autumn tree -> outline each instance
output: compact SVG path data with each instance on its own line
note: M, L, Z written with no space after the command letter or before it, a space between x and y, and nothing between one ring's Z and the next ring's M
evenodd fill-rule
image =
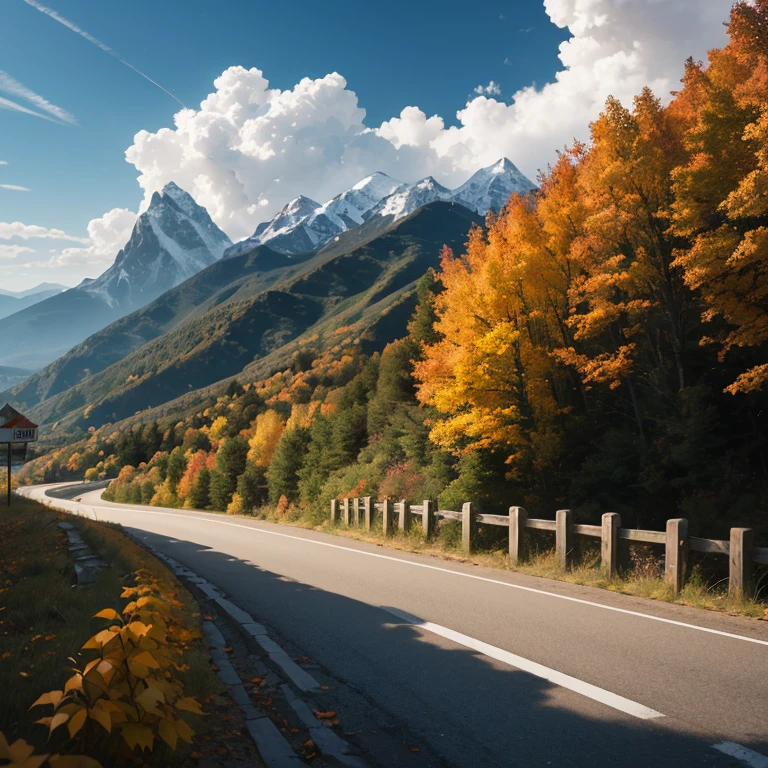
M674 172L675 190L673 230L691 240L691 246L680 250L676 264L682 268L687 287L701 293L706 306L701 318L709 324L710 332L701 342L716 344L721 361L736 358L738 370L726 390L732 394L758 391L768 384L768 193L768 1L760 0L753 4L742 2L735 4L728 29L731 41L723 50L710 52L710 66L689 79L679 98L692 101L695 95L697 108L693 125L684 135L689 160ZM749 355L736 355L737 350L750 351Z

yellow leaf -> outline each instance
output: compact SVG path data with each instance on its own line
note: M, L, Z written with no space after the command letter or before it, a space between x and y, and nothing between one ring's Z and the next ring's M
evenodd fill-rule
M55 755L50 757L49 761L52 768L102 768L101 764L96 760L87 756L77 755L67 755L65 756Z
M128 665L131 672L134 676L143 679L147 677L150 673L149 668L145 665L138 663L131 659L128 661Z
M89 717L99 723L110 734L112 723L110 714L101 706L102 700L98 700L89 712Z
M133 658L132 661L136 662L152 669L159 669L160 666L153 656L148 651L144 651Z
M57 711L53 716L50 723L49 732L51 732L68 721L70 716L69 714L63 711Z
M113 620L120 619L120 615L113 609L109 608L105 608L93 616L93 618L101 618L109 620Z
M72 716L68 724L68 728L71 739L78 733L83 726L87 718L88 712L85 708L83 708Z
M142 750L147 749L151 750L153 745L153 735L151 729L146 726L136 723L126 723L122 725L121 732L122 736L129 748L133 750L138 745Z
M109 629L106 629L101 631L89 639L82 647L82 649L100 649L109 642L114 639L117 635Z
M129 624L128 627L133 634L137 637L140 637L144 635L149 631L150 627L142 622L140 621L134 621Z
M72 690L82 691L83 687L81 674L77 673L68 679L65 685L65 692Z
M180 738L187 743L191 744L194 733L193 729L183 720L179 719L174 724L179 737Z
M191 712L195 714L204 714L200 707L199 703L192 697L185 697L178 700L175 704L176 709Z
M158 703L165 701L164 696L162 692L156 688L149 687L136 697L136 702L141 705L145 711L149 712L155 709Z
M171 749L175 751L178 739L178 735L175 728L173 726L169 721L164 719L160 721L158 728L158 734L166 743Z
M55 707L59 702L63 695L63 691L50 691L50 692L42 694L30 707L29 709L38 706L49 704Z

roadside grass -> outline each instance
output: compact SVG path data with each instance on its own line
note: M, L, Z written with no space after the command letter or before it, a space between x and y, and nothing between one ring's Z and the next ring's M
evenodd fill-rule
M586 554L580 562L576 562L566 569L562 569L552 548L534 549L523 563L512 568L506 548L492 547L467 555L461 548L461 532L459 523L447 521L439 525L436 536L428 541L415 521L410 531L384 536L380 521L370 533L341 524L333 526L326 520L319 524L314 519L294 514L276 515L272 509L259 516L272 522L322 531L399 550L492 568L501 569L538 577L598 588L633 596L759 619L768 620L768 603L763 597L768 591L768 585L759 590L757 598L730 596L722 583L709 583L699 566L693 567L681 593L675 596L671 588L659 575L658 561L643 552L636 560L621 570L619 576L610 580L601 568L598 553Z
M104 607L121 611L126 602L120 598L123 587L134 583L133 573L144 567L163 584L177 590L191 629L199 631L201 622L196 603L159 561L111 526L65 515L23 497L15 496L11 508L0 508L0 691L0 729L10 741L21 737L41 751L47 751L47 729L33 722L48 712L40 710L27 711L31 704L44 692L61 689L73 665L69 657L77 657L84 641L104 627L104 620L91 618ZM73 523L94 552L111 565L101 571L94 584L84 588L77 587L67 537L57 524L64 519ZM184 675L185 692L201 701L221 691L222 687L211 668L203 641L195 640L184 660L190 668ZM150 765L163 766L181 765L189 756L193 748L183 744L174 753L157 743L154 753L144 760ZM209 727L204 717L190 715L190 725L199 735Z

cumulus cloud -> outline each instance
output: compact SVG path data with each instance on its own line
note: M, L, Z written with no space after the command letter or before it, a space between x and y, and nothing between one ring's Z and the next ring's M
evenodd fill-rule
M647 84L663 99L677 86L686 57L704 58L708 49L722 44L726 38L722 24L729 17L730 0L543 0L546 11L555 25L569 30L572 37L560 46L561 69L552 81L539 88L532 86L517 91L507 103L496 99L500 90L494 81L481 87L457 114L458 125L446 127L444 119L412 105L379 126L366 126L364 110L340 73L317 79L304 79L289 90L272 89L261 71L234 66L214 81L214 90L196 110L186 108L175 115L174 127L138 133L125 158L137 168L146 206L153 192L172 180L190 192L234 240L251 234L259 222L271 216L290 199L302 193L323 202L378 169L407 182L431 173L447 186L459 185L477 168L507 156L532 178L555 157L556 150L576 139L587 139L589 124L599 113L610 94L628 103Z
M85 248L65 248L51 259L52 264L58 266L85 266L90 274L98 274L112 264L117 254L130 237L137 215L127 209L117 208L111 210L98 219L91 220L88 226L89 239L82 241L89 244Z
M0 240L16 240L21 242L5 244L0 242L0 259L4 259L2 270L4 286L19 289L26 288L42 280L53 280L67 284L75 284L87 276L95 277L112 264L117 254L129 239L137 214L125 209L113 209L100 218L92 220L88 226L88 238L83 238L70 235L61 230L16 222L10 223L0 222ZM57 247L48 247L43 251L30 247L26 243L37 239L47 241L45 246L61 244ZM78 243L78 247L66 246L67 242Z
M481 84L474 88L474 93L478 95L497 96L501 95L501 88L499 84L492 80L488 84L484 86Z

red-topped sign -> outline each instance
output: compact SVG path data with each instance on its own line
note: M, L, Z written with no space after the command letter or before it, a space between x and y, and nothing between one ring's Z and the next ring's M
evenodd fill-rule
M0 443L23 443L36 441L38 436L38 426L25 417L8 404L0 409Z

